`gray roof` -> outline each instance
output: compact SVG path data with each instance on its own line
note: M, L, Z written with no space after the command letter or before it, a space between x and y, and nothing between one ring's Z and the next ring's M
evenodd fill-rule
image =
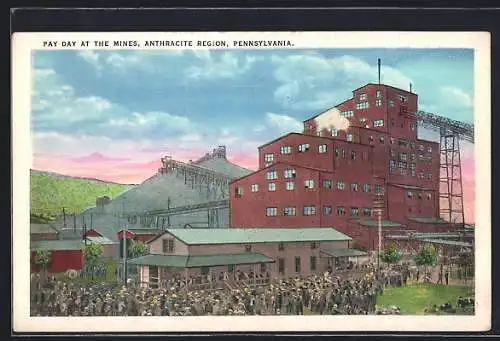
M172 229L166 230L171 234L183 242L188 245L236 244L257 243L315 242L326 241L347 241L352 239L350 237L332 228L230 228L226 229Z
M455 246L468 247L472 247L473 245L474 244L464 242L451 240L435 239L422 239L423 242L431 243L436 244L446 245Z
M70 240L52 240L30 241L30 250L44 249L49 250L79 250L83 249L84 245L83 240L79 239L74 239Z
M378 225L378 220L372 219L355 219L351 221L362 226L369 227L377 227ZM388 220L382 220L381 223L382 223L382 227L403 227L403 225L399 223Z
M104 245L110 245L117 244L117 242L112 240L105 237L101 237L95 236L97 237L92 236L88 236L87 239L89 242Z
M270 263L275 261L260 253L222 253L220 254L183 255L173 255L151 254L132 259L127 262L130 264L179 268L194 268L227 265L256 264L259 263Z
M198 165L218 172L226 174L234 178L238 178L254 172L253 171L239 166L230 162L223 158L219 158L215 157L201 162L196 164Z
M349 248L332 248L334 249L323 250L320 252L327 254L327 255L335 258L346 257L355 257L366 256L367 254L368 253L360 250Z
M44 224L30 223L30 233L44 234L47 233L58 233L59 231L54 228L51 224Z
M439 217L408 217L409 220L414 221L420 223L439 224L446 224L449 222L447 222L443 219Z

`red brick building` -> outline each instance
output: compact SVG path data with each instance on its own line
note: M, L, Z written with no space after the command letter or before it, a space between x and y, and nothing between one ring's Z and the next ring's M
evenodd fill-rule
M360 241L366 248L375 248L377 238L376 223L373 207L375 193L383 194L384 206L382 219L384 230L393 228L420 231L440 231L447 226L439 217L439 143L417 139L417 94L382 84L368 84L353 91L353 97L336 106L340 119L348 120L349 126L344 130L331 126L319 130L317 120L321 115L330 114L329 110L305 120L303 133L290 133L259 147L259 168L256 172L231 182L231 227L241 228L260 227L333 227Z

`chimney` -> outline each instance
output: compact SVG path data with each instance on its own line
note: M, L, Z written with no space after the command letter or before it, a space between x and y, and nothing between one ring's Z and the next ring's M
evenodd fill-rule
M382 59L378 58L378 82L379 86L381 82L381 60Z
M412 93L412 83L410 83L409 92Z

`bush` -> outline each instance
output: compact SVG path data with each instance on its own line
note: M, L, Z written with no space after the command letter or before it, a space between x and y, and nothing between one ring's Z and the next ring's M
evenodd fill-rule
M389 264L393 264L396 263L402 259L403 254L401 250L399 250L395 244L393 244L390 246L381 253L381 255L380 259L384 262Z

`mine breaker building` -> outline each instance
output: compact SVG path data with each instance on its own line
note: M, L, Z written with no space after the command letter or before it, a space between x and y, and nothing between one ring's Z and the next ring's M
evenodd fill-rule
M364 247L373 250L378 248L378 212L381 207L383 233L401 231L410 231L434 233L446 230L450 225L440 218L439 203L439 184L440 156L439 143L417 138L417 94L383 84L368 84L353 91L353 97L334 107L350 122L346 131L335 128L317 130L316 119L328 114L329 110L305 120L303 133L289 133L259 147L259 169L230 183L230 224L232 228L301 228L310 227L319 228L332 227L356 240Z

